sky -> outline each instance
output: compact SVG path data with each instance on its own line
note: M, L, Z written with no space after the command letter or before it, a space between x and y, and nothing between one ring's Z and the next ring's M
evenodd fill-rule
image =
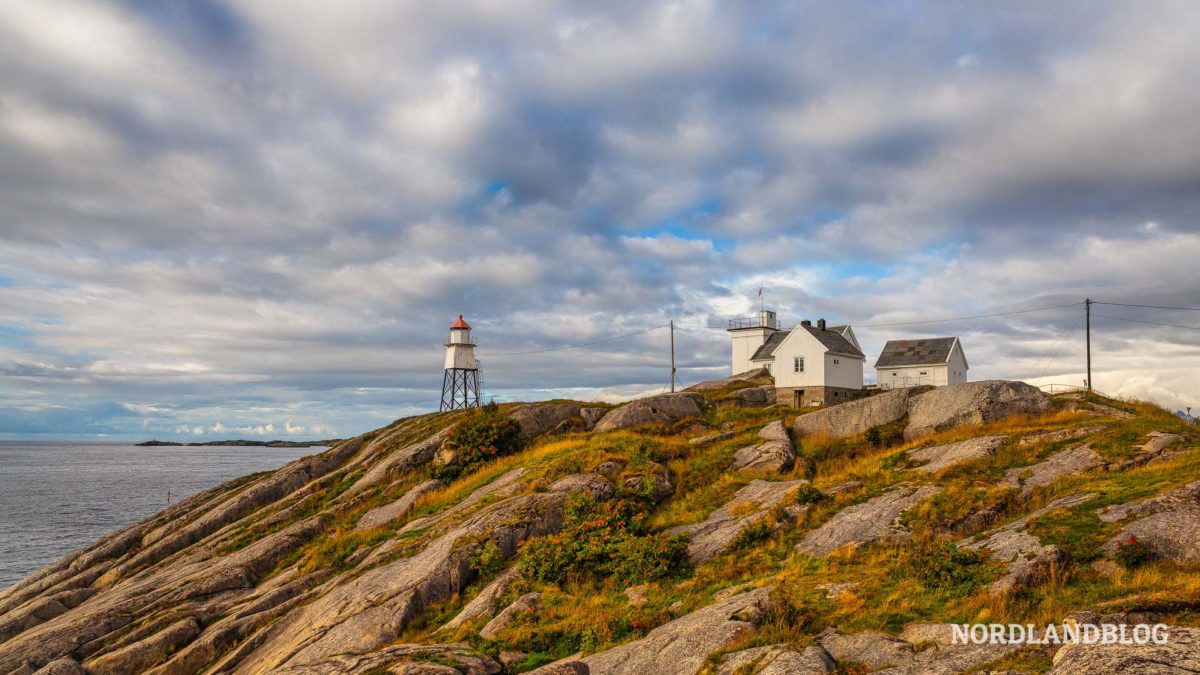
M314 438L351 436L437 407L446 328L462 312L476 330L487 396L503 401L559 397L610 401L663 390L669 376L669 320L675 320L679 378L684 385L729 374L727 320L756 311L758 290L786 323L819 318L854 324L870 367L886 339L959 335L975 378L1081 385L1085 376L1082 306L947 323L865 327L1095 301L1200 307L1200 48L1200 4L1193 2L555 2L548 0L341 3L322 0L0 0L0 439ZM1093 307L1093 380L1104 393L1200 409L1200 312L1107 305ZM649 330L577 349L549 350Z

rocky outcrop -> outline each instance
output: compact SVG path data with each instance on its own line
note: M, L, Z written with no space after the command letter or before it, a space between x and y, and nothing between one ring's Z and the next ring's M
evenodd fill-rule
M810 434L819 434L835 437L847 437L865 433L871 428L887 424L901 419L907 415L910 393L910 389L893 389L881 393L798 416L792 426L797 438Z
M478 512L447 533L436 538L417 555L383 565L333 587L312 602L297 609L270 628L261 645L238 666L240 672L256 672L323 661L337 654L367 652L398 638L409 621L432 603L443 601L468 586L474 576L470 561L476 550L490 539L506 556L513 556L518 544L528 538L557 531L561 526L566 493L535 493L508 498Z
M1107 543L1101 550L1108 555L1114 555L1120 542L1127 542L1132 538L1147 546L1154 558L1182 565L1191 565L1200 562L1200 506L1187 506L1177 509L1158 512L1134 521L1126 525L1115 539Z
M356 524L355 529L362 530L386 526L402 518L409 513L421 497L445 486L441 480L432 479L419 484L410 489L401 497L392 503L372 509L362 516Z
M528 675L589 675L590 671L586 663L576 658L572 658L554 662L530 671Z
M96 675L120 675L125 673L144 672L160 661L163 655L175 651L198 635L201 629L195 618L187 617L170 625L166 629L147 638L85 662L83 667L88 673Z
M705 399L699 394L688 392L664 394L634 400L609 412L595 425L594 430L601 432L628 428L645 424L657 424L670 423L680 419L700 416Z
M332 675L377 673L386 672L401 675L495 675L502 672L502 666L492 658L475 650L464 644L403 644L391 646L364 654L337 654L313 663L283 668L274 672L295 675Z
M723 656L717 671L717 675L824 675L834 672L835 664L830 655L821 647L809 647L799 652L790 649L782 645L770 645L734 652Z
M515 494L525 484L520 480L525 473L524 467L517 467L472 492L466 499L451 507L433 515L413 520L400 529L399 533L403 534L424 528L428 528L452 519L463 513L472 509L489 497L506 497Z
M744 388L732 392L724 399L719 403L724 403L731 402L736 405L742 407L754 407L766 405L775 401L775 389L774 385L766 385L762 386Z
M1063 566L1067 560L1067 552L1057 545L1043 545L1039 538L1020 530L1004 529L981 541L966 545L967 549L986 552L990 558L1005 565L1006 573L991 583L989 591L994 594L1003 594L1036 580L1048 577L1055 568Z
M1124 471L1168 458L1178 453L1170 453L1164 452L1168 447L1185 439L1183 435L1159 432L1150 432L1147 440L1132 457L1111 463L1106 466L1107 471Z
M876 669L905 664L914 657L914 647L909 643L880 633L870 632L843 634L830 627L816 636L816 642L838 662L844 661L857 663Z
M1018 415L1039 415L1051 411L1054 406L1049 396L1037 388L1022 382L993 380L956 384L938 387L914 397L908 408L908 421L904 433L905 438L910 439L964 425L974 425L992 422Z
M521 615L530 613L537 609L540 604L541 595L535 591L523 595L499 613L481 629L479 635L486 640L495 640L501 631L509 625Z
M509 568L481 590L454 618L442 626L441 630L454 630L461 626L477 619L493 617L498 609L496 603L499 597L505 593L512 584L521 578L519 570L514 566Z
M577 404L567 403L551 403L549 404L526 404L518 407L510 413L510 417L519 424L521 439L528 440L554 430L561 423L575 419L580 418L581 406Z
M642 639L589 656L583 660L592 675L620 675L631 673L642 675L685 675L699 672L705 664L707 655L753 632L770 605L769 589L761 588L741 594L691 613L654 629Z
M731 501L714 511L703 522L669 528L666 533L684 535L689 538L688 553L692 563L697 564L706 561L727 550L734 542L742 530L760 520L773 508L786 502L793 490L799 486L809 484L804 480L774 482L754 480L736 493Z
M1004 444L1005 436L984 436L953 443L911 450L907 454L910 459L924 463L911 470L929 473L936 473L962 463L972 461L993 455Z
M956 675L966 672L986 672L992 675L1022 675L1021 673L1006 671L982 671L976 670L986 664L1003 658L1023 648L1021 644L989 644L971 645L936 646L917 653L906 664L878 671L875 675Z
M887 492L864 503L849 507L839 512L820 527L806 535L795 548L799 552L815 556L824 556L844 546L855 546L879 542L892 542L901 541L911 536L900 522L901 515L921 501L940 492L941 488L928 485L921 486L902 484Z
M1164 644L1087 644L1083 642L1065 645L1053 656L1053 666L1047 675L1092 675L1096 673L1137 673L1149 675L1163 675L1200 672L1200 629L1174 626L1168 628L1168 638Z
M1165 511L1170 511L1194 507L1200 507L1200 479L1184 486L1144 500L1105 507L1097 512L1099 519L1104 522L1117 522L1129 517L1142 517Z
M794 464L796 456L794 446L782 421L776 421L765 426L757 435L763 442L740 449L736 454L731 469L735 471L741 470L761 473L772 474L790 470Z
M568 493L585 492L589 494L598 501L602 501L611 498L615 492L614 484L602 475L597 473L587 473L585 474L574 474L566 476L553 483L546 489L551 492L564 492Z
M1010 469L1005 473L1004 482L1009 485L1020 488L1022 495L1028 495L1036 488L1047 486L1062 477L1087 472L1103 466L1103 461L1099 454L1087 446L1083 445L1061 451L1053 455L1044 461L1030 466Z
M732 375L728 377L714 380L706 381L688 387L683 391L707 391L721 388L738 383L752 381L756 379L770 376L769 370L765 368L759 368Z
M374 464L347 492L342 498L347 498L371 487L384 483L391 477L398 477L430 463L454 427L447 427L427 438L401 448Z
M1103 425L1091 425L1077 428L1071 428L1055 431L1035 434L1023 437L1018 443L1022 446L1027 446L1045 444L1080 438L1103 431L1106 427Z

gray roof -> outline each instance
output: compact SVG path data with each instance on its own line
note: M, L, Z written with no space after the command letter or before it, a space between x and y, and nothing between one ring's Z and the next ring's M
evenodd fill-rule
M828 351L853 356L863 357L863 353L839 332L846 326L830 327L822 330L815 326L804 326L800 325L792 330L806 330L815 337ZM791 331L777 331L772 333L751 357L751 361L766 360L771 358L778 347L789 335Z
M806 326L802 325L797 327L797 330L806 330L825 346L828 351L852 356L863 357L863 353L840 332L846 326L827 327L824 331L816 326Z
M887 342L875 365L876 368L887 367L943 364L947 362L952 348L955 342L955 337L900 340L895 340Z
M788 335L788 331L774 331L752 356L750 361L770 359L778 347Z

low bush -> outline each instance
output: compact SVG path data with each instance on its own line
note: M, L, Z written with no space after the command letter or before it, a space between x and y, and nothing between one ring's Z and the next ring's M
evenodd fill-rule
M560 584L568 574L583 574L597 577L615 576L630 583L639 583L682 573L687 569L686 540L682 537L673 537L660 533L648 533L646 526L646 508L643 502L623 498L597 502L587 494L576 494L569 498L565 511L563 528L558 534L531 539L522 546L518 565L527 578Z
M959 597L969 595L978 587L991 582L1000 571L986 556L976 551L959 549L955 544L948 542L915 545L903 554L902 563L897 569L899 574L916 578L928 589L940 591Z
M510 418L501 414L496 406L490 405L477 409L452 430L443 446L458 456L453 463L434 466L432 470L433 477L448 482L463 474L468 468L486 461L518 452L522 446L519 424Z
M1118 541L1115 553L1115 560L1128 569L1134 569L1148 562L1151 558L1151 551L1149 546L1135 536L1130 536L1126 539Z

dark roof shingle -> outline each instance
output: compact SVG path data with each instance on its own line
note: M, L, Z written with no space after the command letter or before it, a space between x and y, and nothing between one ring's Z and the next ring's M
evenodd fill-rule
M840 333L830 328L823 330L816 326L808 326L800 325L795 330L806 330L818 340L828 351L852 356L863 357L863 353L856 346Z
M956 338L952 337L902 340L895 340L887 342L874 367L887 367L940 364L947 362Z
M788 335L788 331L774 331L767 339L756 351L751 357L751 361L768 359L772 357L776 349Z

